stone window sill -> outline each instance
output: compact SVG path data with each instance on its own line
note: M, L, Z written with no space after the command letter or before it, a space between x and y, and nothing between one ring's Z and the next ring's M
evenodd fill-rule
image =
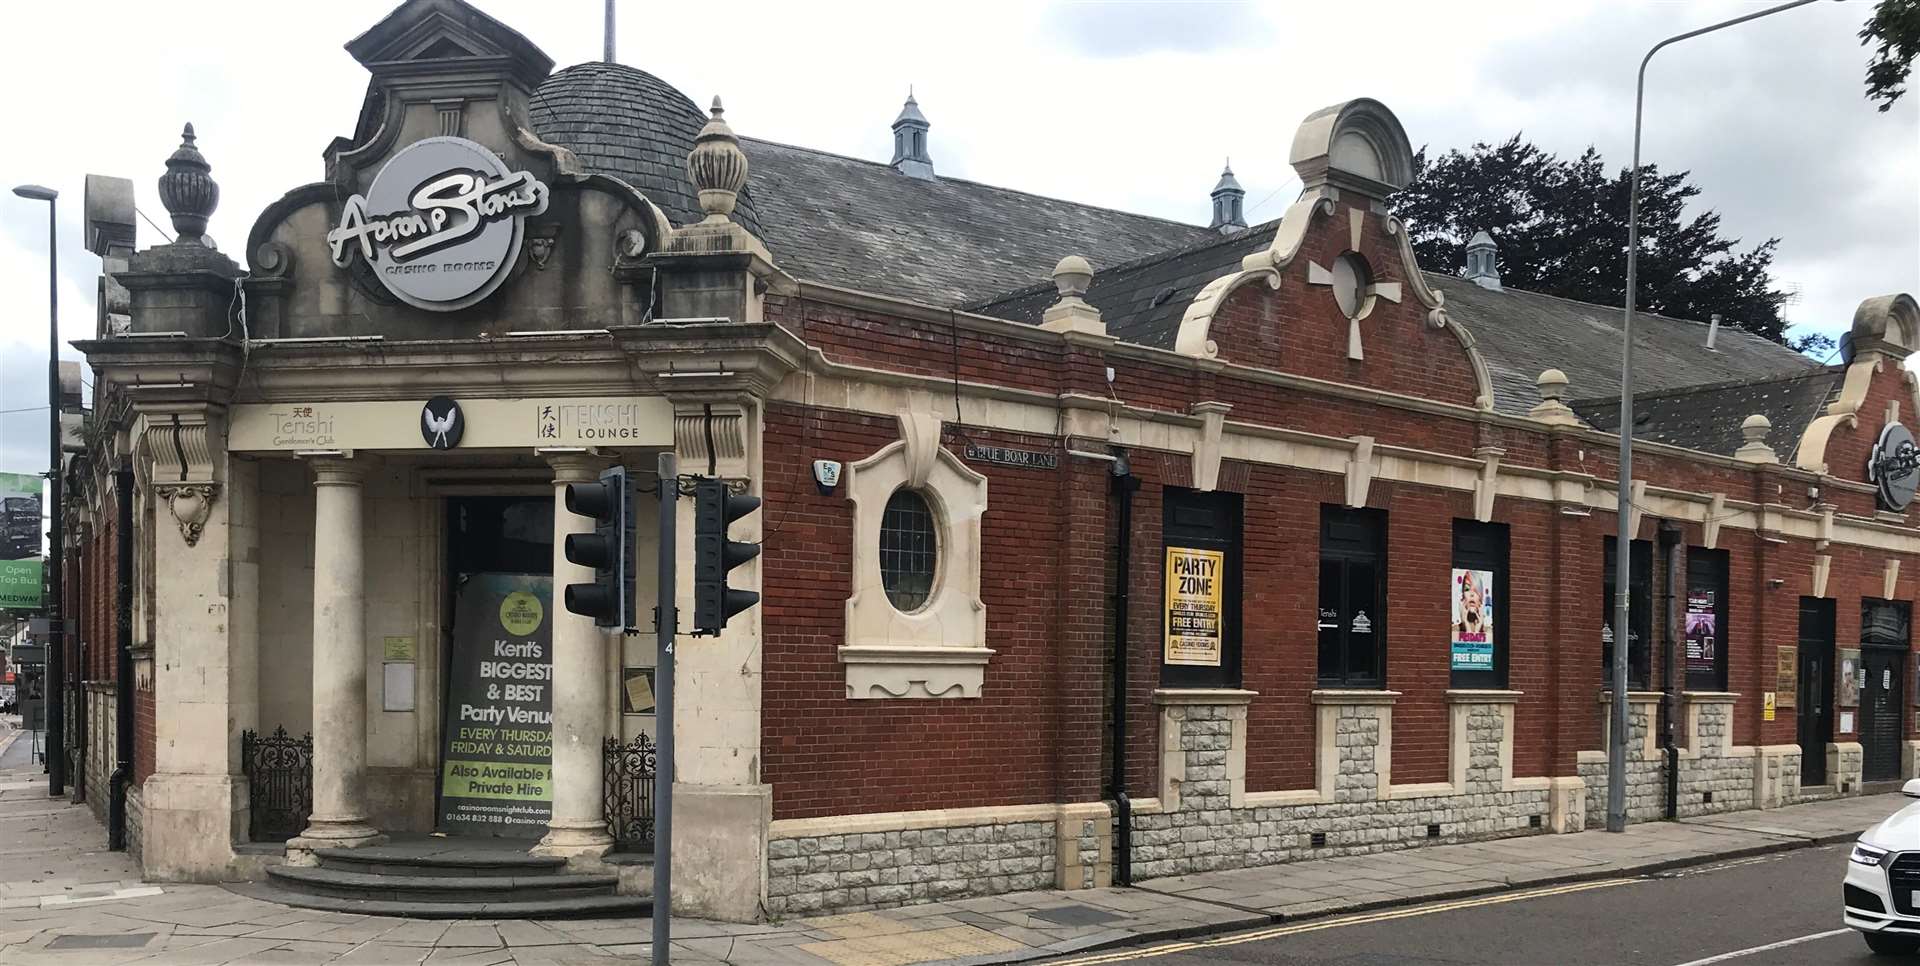
M838 656L846 670L846 696L850 699L902 699L977 698L981 696L985 668L995 651L985 647L961 646L859 644L840 646Z
M1231 705L1248 705L1257 696L1257 692L1238 689L1177 688L1173 689L1157 689L1152 693L1155 703L1162 706L1177 705L1201 705L1208 706Z
M1445 692L1447 702L1451 704L1517 704L1524 693L1516 690L1486 689L1450 689Z
M1402 692L1382 690L1330 689L1318 689L1311 692L1310 699L1314 705L1393 705Z

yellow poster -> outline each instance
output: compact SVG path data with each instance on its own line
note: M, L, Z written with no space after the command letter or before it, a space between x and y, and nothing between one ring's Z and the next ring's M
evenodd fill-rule
M1165 585L1166 610L1164 660L1168 664L1219 667L1222 663L1224 553L1220 551L1168 546L1166 550Z

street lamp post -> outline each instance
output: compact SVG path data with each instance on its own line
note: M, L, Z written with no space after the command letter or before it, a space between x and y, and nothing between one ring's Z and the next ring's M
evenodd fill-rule
M1809 4L1816 0L1793 0L1782 4L1669 37L1651 47L1640 64L1637 78L1630 192L1620 400L1615 585L1611 679L1612 695L1608 753L1607 831L1624 832L1626 827L1625 756L1629 725L1627 694L1628 662L1631 640L1629 618L1631 583L1631 469L1633 434L1633 324L1637 292L1638 218L1641 177L1641 136L1646 68L1656 52L1676 42Z
M58 194L54 189L29 184L13 188L15 195L48 203L49 247L49 351L48 364L50 519L49 552L45 562L48 598L43 602L52 638L48 651L45 695L48 738L46 756L50 796L61 796L65 791L66 763L64 735L65 715L64 688L66 683L64 641L62 622L62 573L63 555L61 458L62 454L57 301L57 244L56 201Z

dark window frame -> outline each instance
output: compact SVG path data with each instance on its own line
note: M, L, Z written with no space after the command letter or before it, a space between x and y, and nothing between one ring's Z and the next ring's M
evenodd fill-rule
M1494 643L1493 668L1489 671L1453 670L1450 651L1448 657L1450 687L1461 689L1481 689L1504 690L1508 687L1511 645L1510 618L1512 599L1509 591L1510 577L1510 529L1507 524L1458 519L1453 522L1451 568L1486 570L1494 573ZM1449 583L1449 594L1458 593ZM1452 601L1449 597L1448 612L1451 616Z
M1730 556L1727 551L1688 546L1687 552L1685 593L1680 603L1682 642L1679 652L1684 674L1685 690L1723 692L1727 690L1731 632L1730 579ZM1690 612L1691 601L1697 589L1714 592L1713 611L1715 615L1715 650L1711 669L1695 670L1687 656L1685 615Z
M1165 663L1164 645L1167 609L1165 573L1161 574L1158 599L1162 639L1156 645L1162 686L1173 688L1241 688L1243 677L1242 603L1244 599L1244 499L1241 494L1224 491L1202 491L1179 487L1165 487L1162 492L1162 568L1169 546L1222 551L1225 556L1226 578L1223 586L1221 666L1217 667Z
M1318 643L1317 682L1321 687L1362 690L1386 689L1388 673L1388 518L1385 510L1322 505L1321 512L1317 619ZM1370 659L1356 658L1356 638L1366 638L1358 643L1372 647ZM1356 632L1355 625L1360 614L1365 612L1369 625L1364 633ZM1334 574L1334 586L1329 586L1329 573Z
M1630 544L1629 676L1629 690L1646 690L1652 687L1652 544L1648 541L1635 539ZM1613 645L1605 641L1604 632L1613 622L1616 592L1615 572L1616 537L1609 535L1603 539L1604 560L1602 577L1604 606L1601 617L1601 686L1604 690L1612 685L1611 658ZM1633 637L1638 637L1638 646L1633 645Z

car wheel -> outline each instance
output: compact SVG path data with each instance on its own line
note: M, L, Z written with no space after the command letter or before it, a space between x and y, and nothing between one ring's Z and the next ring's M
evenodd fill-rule
M1920 938L1910 936L1868 932L1862 934L1870 950L1877 955L1911 955L1920 950Z

